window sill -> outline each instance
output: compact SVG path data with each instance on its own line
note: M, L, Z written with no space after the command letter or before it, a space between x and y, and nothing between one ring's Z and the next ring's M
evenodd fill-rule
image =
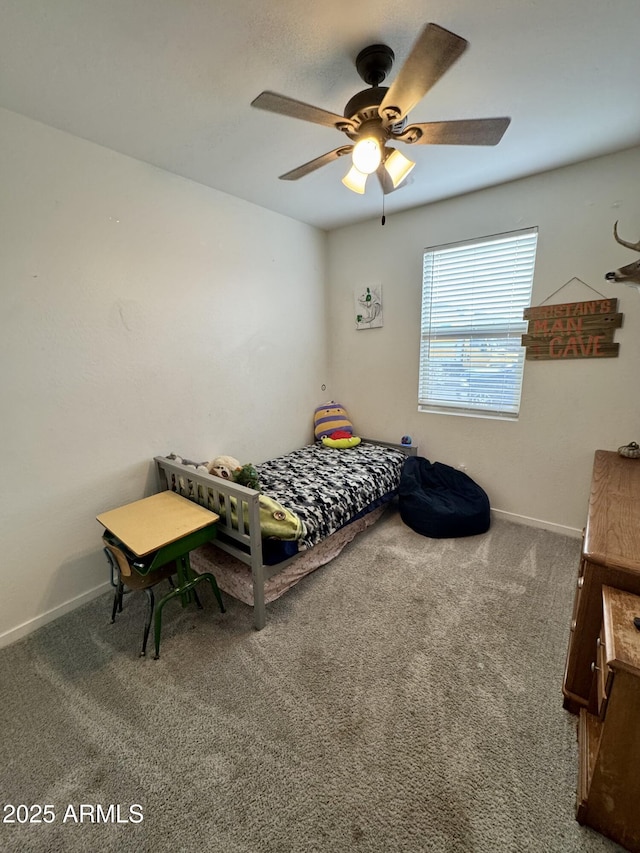
M509 422L517 422L519 418L519 414L513 414L492 412L488 412L477 410L455 409L449 409L441 407L418 406L419 413L425 413L441 415L448 415L458 417L465 417L498 420Z

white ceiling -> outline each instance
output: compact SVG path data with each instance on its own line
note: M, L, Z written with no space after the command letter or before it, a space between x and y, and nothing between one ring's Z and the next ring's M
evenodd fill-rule
M340 181L349 164L341 159L296 182L279 181L277 176L342 144L346 139L339 131L251 108L250 103L262 90L271 90L340 114L351 96L365 87L353 64L359 50L372 43L386 42L397 54L389 85L425 23L432 21L466 38L471 46L410 114L413 122L509 115L513 122L497 147L399 146L417 162L412 183L385 198L386 213L390 213L640 144L640 9L637 0L434 0L428 3L405 0L151 0L0 0L0 106L302 221L327 229L380 215L383 196L376 181L371 179L364 197L348 191Z

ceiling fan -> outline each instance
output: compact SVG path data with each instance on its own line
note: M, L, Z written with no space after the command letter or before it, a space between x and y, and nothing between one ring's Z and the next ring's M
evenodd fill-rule
M264 91L253 100L252 106L272 112L335 128L345 134L354 143L343 145L280 176L282 180L297 180L347 154L352 154L352 166L342 182L356 193L364 193L368 175L376 172L384 193L391 192L402 184L415 164L396 149L386 144L391 141L422 145L497 145L511 121L508 117L420 123L408 125L408 113L462 54L469 44L465 39L433 23L427 23L390 87L380 85L389 73L395 57L391 48L383 44L367 46L358 55L355 63L358 74L371 88L359 92L348 101L342 116L271 91Z

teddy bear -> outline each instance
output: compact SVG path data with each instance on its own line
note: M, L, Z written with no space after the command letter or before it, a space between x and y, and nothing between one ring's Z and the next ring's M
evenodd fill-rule
M208 463L207 468L209 473L227 480L233 481L235 472L241 469L240 462L233 457L224 455L215 457L212 461Z

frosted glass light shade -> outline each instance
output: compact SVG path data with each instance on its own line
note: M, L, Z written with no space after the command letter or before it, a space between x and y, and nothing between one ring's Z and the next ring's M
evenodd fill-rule
M373 137L366 137L356 143L353 149L352 156L353 164L360 172L368 175L376 171L381 161L381 148L378 140Z
M359 171L354 165L349 171L342 180L342 183L349 189L360 194L364 194L366 182L368 175Z
M407 158L397 149L392 149L384 164L386 170L392 181L394 189L404 180L416 164Z

